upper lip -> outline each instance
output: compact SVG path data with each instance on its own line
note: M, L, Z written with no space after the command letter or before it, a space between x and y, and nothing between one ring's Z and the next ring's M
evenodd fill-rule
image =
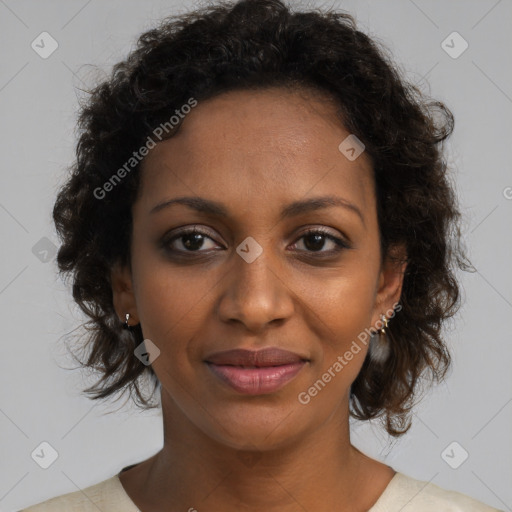
M295 353L275 347L268 347L257 351L245 349L235 349L224 351L214 353L205 358L205 361L211 363L218 365L229 365L248 366L261 367L276 366L297 363L308 360Z

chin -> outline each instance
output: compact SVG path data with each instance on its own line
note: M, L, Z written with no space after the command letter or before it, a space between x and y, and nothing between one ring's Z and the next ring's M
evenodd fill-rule
M275 402L269 405L259 406L254 402L250 404L240 404L234 407L225 407L214 412L209 408L212 415L205 419L209 423L205 433L219 442L236 450L252 449L269 450L282 448L292 442L295 438L300 437L301 425L305 426L303 420L299 419L291 408L278 407Z

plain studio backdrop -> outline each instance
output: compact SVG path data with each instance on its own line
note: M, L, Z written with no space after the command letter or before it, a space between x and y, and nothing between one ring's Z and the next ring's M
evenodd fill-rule
M0 511L14 511L56 495L76 491L110 477L126 465L144 460L162 447L161 411L142 412L120 401L97 404L79 392L94 380L79 370L64 370L75 365L65 351L66 335L84 320L56 272L55 251L58 241L50 216L57 189L73 159L76 142L74 132L80 90L89 88L134 47L137 36L165 16L198 7L198 2L162 0L69 1L0 0L0 65L1 152L0 223L1 229L0 308L2 332L2 355L0 359ZM444 0L342 1L293 3L300 7L334 7L354 14L360 29L388 46L408 79L447 104L457 121L447 149L464 216L464 240L477 272L461 275L465 303L445 334L454 358L454 366L445 383L432 390L415 410L411 431L395 442L375 423L352 422L352 442L364 452L413 477L462 492L503 510L512 510L512 373L510 367L512 356L512 272L510 267L512 204L512 67L510 62L512 6L511 0L448 1ZM34 455L42 447L57 458L46 468L41 467Z

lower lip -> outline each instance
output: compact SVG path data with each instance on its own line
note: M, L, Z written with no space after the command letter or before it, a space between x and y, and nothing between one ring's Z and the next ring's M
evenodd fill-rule
M257 395L271 393L278 390L295 377L304 365L305 361L299 363L295 363L277 366L267 367L251 368L227 365L218 365L206 362L212 373L240 393L251 395Z

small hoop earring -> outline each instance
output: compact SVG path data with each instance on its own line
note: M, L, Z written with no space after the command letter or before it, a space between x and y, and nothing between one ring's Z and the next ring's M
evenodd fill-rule
M381 315L380 319L383 325L371 338L368 354L371 360L377 364L381 364L385 362L389 356L390 350L390 343L387 334L386 330L388 327L388 320L385 315Z

